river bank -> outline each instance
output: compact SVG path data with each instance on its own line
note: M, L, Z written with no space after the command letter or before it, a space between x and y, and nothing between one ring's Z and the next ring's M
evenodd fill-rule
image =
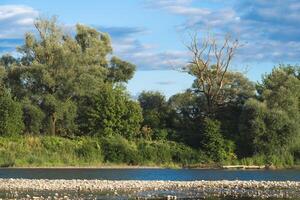
M224 197L229 196L233 197L270 198L295 198L300 196L300 181L229 181L225 180L219 181L145 181L133 180L123 181L101 180L67 180L29 179L0 179L0 191L5 192L10 195L14 195L15 198L26 193L26 198L42 199L47 198L42 196L33 196L33 194L52 194L58 198L60 197L66 199L71 198L71 195L77 194L78 195L87 193L91 194L136 197L165 197L170 196L177 197L197 197L201 198L210 197Z
M283 169L292 168L298 164L298 162L286 162L279 159L271 160L263 156L259 156L242 159L226 160L219 162L215 162L198 149L193 149L185 145L169 141L153 141L141 140L129 141L121 137L104 138L102 137L78 137L71 139L53 136L39 136L25 135L27 136L0 137L0 167L45 168L141 168L179 168L210 169L220 169L225 165L262 166L269 165L268 169Z
M50 166L44 165L46 166L36 166L32 165L26 166L16 166L4 167L0 167L0 169L215 169L220 170L218 169L231 170L274 170L293 169L300 170L300 165L289 166L287 167L278 166L260 165L232 165L210 164L200 164L188 165L184 166L176 164L154 165L130 165L124 164L102 163L104 164L94 165L84 165L72 166L66 165Z

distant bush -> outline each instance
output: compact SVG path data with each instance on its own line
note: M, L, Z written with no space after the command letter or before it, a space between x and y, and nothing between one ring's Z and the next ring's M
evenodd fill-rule
M15 165L15 155L13 154L14 153L8 150L0 150L0 167L11 167Z
M92 138L87 138L87 137L85 138L81 138L79 141L75 150L76 155L80 158L84 159L87 162L91 162L95 160L103 161L103 156L101 152L101 147L99 141Z
M138 153L136 146L133 142L130 142L121 136L117 135L115 136L101 137L102 150L104 157L104 161L106 162L119 163L124 163L132 165L135 165L140 163L140 161Z
M178 164L185 166L191 164L200 163L206 160L202 153L196 150L182 144L179 144L175 142L165 141L151 141L141 140L136 144L138 145L138 149L141 159L143 163L166 164L170 163L169 164L173 163Z

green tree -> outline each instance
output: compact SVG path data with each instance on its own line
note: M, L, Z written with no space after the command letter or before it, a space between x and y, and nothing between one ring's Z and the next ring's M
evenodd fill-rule
M244 108L242 117L243 121L241 124L240 131L242 135L241 138L245 138L247 146L253 151L250 152L246 152L246 155L260 154L271 155L273 154L278 155L284 152L290 152L290 149L300 140L300 125L299 127L300 118L299 108L300 90L299 69L297 67L287 66L280 66L273 69L272 73L264 76L262 83L257 86L258 95L257 100L253 99L248 100Z
M222 102L224 103L218 105L218 107L216 110L215 118L221 122L221 129L223 133L225 138L238 142L239 138L239 130L240 118L244 104L249 98L253 98L255 95L255 85L246 78L242 73L236 72L227 72L224 78L227 84L222 88L221 93L223 98Z
M139 95L138 100L142 108L143 114L143 119L142 126L151 128L153 130L152 133L151 138L154 139L162 139L166 138L168 134L166 128L167 130L167 122L169 110L168 105L165 98L161 93L152 91L146 92L144 91Z
M205 118L203 122L203 127L201 140L201 144L200 146L205 153L213 160L218 162L223 160L227 158L227 153L225 149L225 142L220 129L220 122L215 120L212 120L208 118Z
M23 112L23 120L25 127L24 132L28 133L39 134L40 134L43 127L43 121L45 117L45 115L41 109L37 106L33 104L32 103L29 99L25 98L22 102Z
M17 102L13 100L8 90L1 86L0 87L0 135L8 135L21 134L23 130L24 126L22 119L22 110L21 105Z
M199 133L200 125L200 121L202 117L204 100L202 99L190 90L185 91L187 92L172 95L168 101L169 110L170 110L168 115L167 122L167 127L173 131L170 135L170 139L183 142L195 147L199 146L200 135Z
M0 85L4 85L4 81L6 80L3 80L7 77L7 73L6 69L2 66L0 64Z
M126 82L133 77L136 66L128 62L122 60L114 56L111 60L110 62L110 66L109 70L108 79L113 82Z
M8 68L12 66L13 65L18 63L18 60L11 55L9 54L5 54L1 56L0 61L0 65L2 65L6 68Z
M140 107L138 103L131 100L128 95L124 92L122 88L113 88L111 84L105 84L100 88L96 91L92 91L89 95L81 98L79 106L79 112L78 121L79 127L81 134L87 134L92 135L97 133L101 135L111 135L118 134L130 139L136 137L138 133L140 128L140 124L142 120L142 112Z
M22 56L20 65L10 68L8 72L8 84L13 92L14 96L21 100L25 98L29 99L32 103L42 109L45 115L43 127L44 131L52 134L66 135L73 134L77 129L75 122L77 115L77 104L80 98L84 96L87 97L86 93L101 86L107 82L114 84L125 82L132 77L135 67L134 65L114 57L110 61L106 60L112 49L109 36L94 29L80 24L76 25L76 33L75 38L63 32L63 27L59 26L55 18L48 20L40 19L36 20L35 25L38 35L30 33L26 34L25 39L25 44L18 49Z

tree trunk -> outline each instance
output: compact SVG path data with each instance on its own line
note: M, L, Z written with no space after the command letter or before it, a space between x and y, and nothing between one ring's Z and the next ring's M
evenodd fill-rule
M56 119L57 121L56 117L56 113L53 113L50 118L50 129L51 135L54 135L52 136L56 135Z
M214 104L213 106L213 101L210 95L211 94L205 94L207 103L207 115L208 117L212 117L213 113L214 115L214 109L213 108Z

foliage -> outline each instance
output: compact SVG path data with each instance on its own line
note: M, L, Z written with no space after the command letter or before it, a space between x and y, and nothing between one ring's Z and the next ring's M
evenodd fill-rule
M244 153L249 156L255 154L263 154L269 156L279 156L283 154L290 154L292 148L300 139L300 129L299 125L300 119L299 109L300 89L300 79L297 77L296 68L288 67L283 68L282 66L274 69L271 74L265 76L262 83L258 85L258 91L259 93L258 100L251 99L246 102L243 112L242 123L240 128L241 134L241 138L246 145Z
M16 102L11 96L11 95L8 90L3 87L2 88L0 84L0 135L8 135L19 134L23 131L24 126L22 118L22 111L20 103Z
M167 99L159 92L145 91L140 94L137 100L132 99L126 90L126 83L133 77L136 66L113 55L113 51L109 35L79 23L73 35L64 32L65 28L57 22L56 18L49 19L36 19L35 24L35 33L26 33L23 45L17 49L20 54L18 58L8 54L1 55L0 61L0 166L16 166L99 165L105 163L124 163L132 165L142 164L153 165L179 165L183 166L215 162L224 164L231 163L261 164L287 166L300 163L300 70L299 66L279 65L269 74L264 75L261 82L255 85L239 72L230 71L229 66L239 42L226 38L220 49L215 39L209 37L201 46L195 36L188 47L193 56L185 70L196 78L192 87Z
M138 100L141 106L142 107L144 120L142 124L150 127L153 129L160 129L166 127L167 108L168 110L167 103L165 99L165 98L161 93L157 92L146 92L144 91L139 95Z
M22 102L23 112L23 119L25 127L25 130L23 130L27 133L38 134L41 132L43 125L43 120L45 117L45 115L39 107L35 105L31 104L30 100L26 99L25 98Z
M227 153L225 150L225 144L224 139L220 131L220 122L215 120L212 120L208 118L205 118L203 124L203 130L201 140L201 144L200 146L207 155L215 161L220 161L225 160Z
M167 120L168 128L172 130L168 137L172 140L183 142L197 148L199 146L200 134L199 135L200 123L201 117L203 110L202 111L203 102L202 98L197 96L196 94L188 90L188 91L171 96L168 102L169 112L168 118Z
M186 166L208 161L202 153L184 145L173 142L163 142L157 141L153 142L144 140L129 141L121 136L117 135L116 136L98 137L77 137L72 139L68 139L56 136L26 136L0 137L0 166L6 167L11 166L79 166L92 165L97 166L105 164L152 165L179 165Z
M138 151L135 144L131 142L127 141L127 140L120 136L107 136L109 137L105 137L101 138L101 142L103 146L104 161L108 162L117 163L124 163L132 165L136 165L136 164L140 163L138 152Z
M78 122L80 131L80 134L87 134L92 135L98 133L105 136L109 135L118 134L123 136L127 138L134 138L138 134L140 127L140 123L142 120L142 115L140 107L137 103L129 99L128 95L120 88L113 88L111 84L107 84L102 86L98 92L89 95L82 98L79 104L79 111Z
M94 29L83 25L77 24L75 38L69 35L63 31L63 27L58 24L55 17L49 20L41 19L36 20L35 25L38 35L30 33L25 35L25 44L18 49L22 56L19 64L8 69L8 84L12 89L14 96L20 100L25 99L30 100L33 105L40 108L45 113L43 128L43 132L55 135L69 136L74 134L77 130L75 122L77 115L77 101L92 89L100 87L107 81L113 84L120 82L126 82L133 74L135 66L114 56L109 62L106 57L112 52L112 49L109 36Z

